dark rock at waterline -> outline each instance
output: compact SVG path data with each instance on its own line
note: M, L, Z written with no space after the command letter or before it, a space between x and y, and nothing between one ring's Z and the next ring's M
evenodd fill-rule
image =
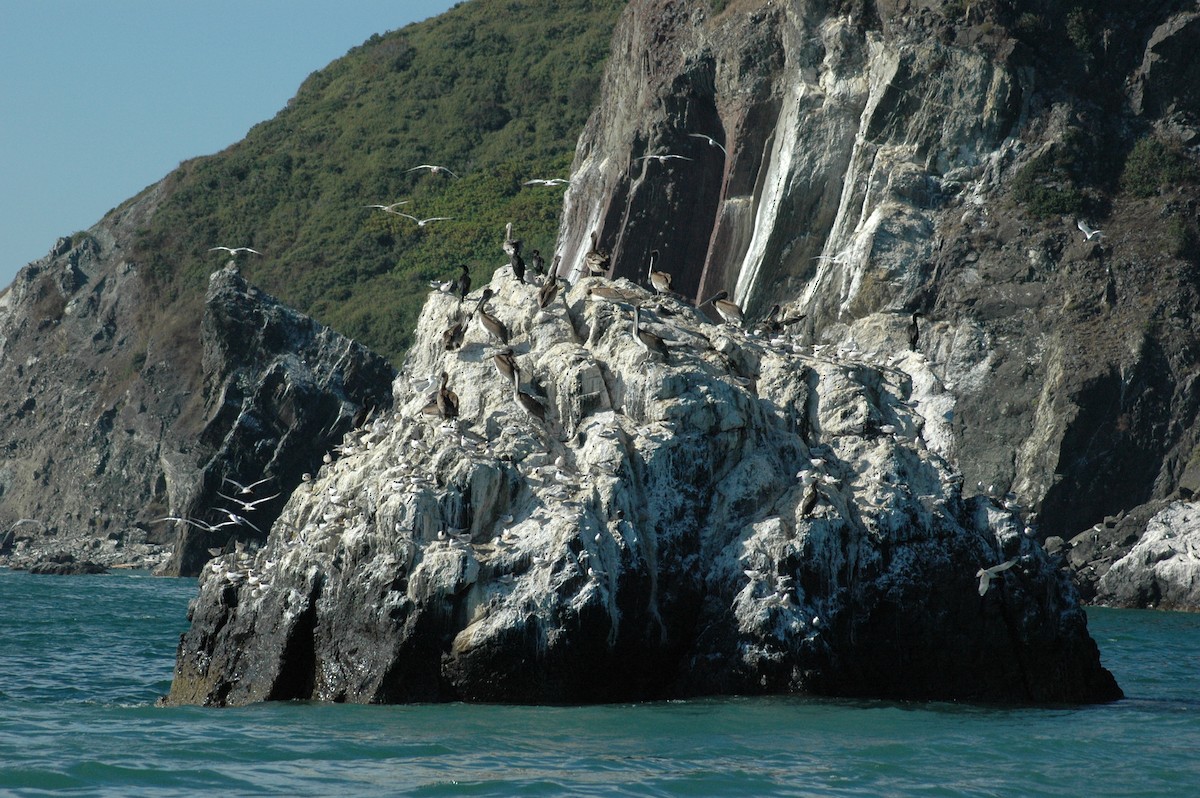
M105 574L110 570L105 566L89 560L76 560L72 555L64 553L49 555L46 559L30 565L27 570L30 574L47 575L76 575Z

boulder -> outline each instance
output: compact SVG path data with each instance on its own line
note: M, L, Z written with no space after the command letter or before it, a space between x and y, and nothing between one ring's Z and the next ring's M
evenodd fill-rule
M1150 519L1139 539L1126 554L1115 561L1098 580L1095 602L1111 606L1176 610L1200 611L1200 507L1190 502L1176 501L1169 504Z

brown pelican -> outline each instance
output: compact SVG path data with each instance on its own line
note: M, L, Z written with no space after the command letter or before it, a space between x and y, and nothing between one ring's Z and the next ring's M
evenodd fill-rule
M741 325L743 317L742 309L735 303L729 300L727 291L722 290L708 300L701 304L711 304L724 321L731 324Z
M542 403L531 395L520 390L519 387L519 373L514 372L513 379L513 385L514 399L518 405L522 407L526 412L544 423L546 410Z
M478 314L482 324L488 332L502 343L508 344L508 332L505 326L497 319L486 311L483 306L485 302L493 296L493 292L489 287L483 291L475 310Z
M557 275L551 274L539 291L538 296L538 306L543 309L549 306L557 296L559 291L558 280Z
M611 259L609 253L605 250L598 249L598 234L594 231L590 234L591 242L591 249L585 254L585 265L590 275L595 276L602 276L607 274Z
M635 305L633 309L632 332L636 342L649 353L653 352L662 355L664 362L669 360L668 350L662 338L651 332L640 327L640 312L639 307Z
M507 380L513 379L514 375L519 372L519 367L516 362L512 348L506 348L496 353L493 357L493 361L500 375Z
M502 248L506 255L511 256L519 245L519 242L513 238L512 233L513 224L510 222L506 224L505 238L502 244Z
M670 293L671 278L671 274L661 271L655 271L654 267L659 255L659 250L656 249L651 251L649 260L648 273L648 278L651 285L656 292L660 294L665 293Z
M443 332L442 337L442 345L444 351L453 351L458 349L462 345L465 333L466 325L465 321L460 319Z
M458 416L459 402L457 394L447 388L448 378L447 372L443 371L441 379L441 384L435 399L439 415L444 418L453 418Z

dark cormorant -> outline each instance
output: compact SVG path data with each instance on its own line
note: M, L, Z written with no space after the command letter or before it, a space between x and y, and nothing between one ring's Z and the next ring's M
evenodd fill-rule
M907 333L910 350L916 351L918 347L920 331L919 327L918 320L923 314L919 311L913 313L908 328Z
M536 275L543 276L546 274L544 258L540 254L539 250L535 249L531 251L530 265Z
M471 280L469 272L469 267L465 264L460 264L461 273L457 279L456 288L460 298L460 303L464 300L470 289L471 284Z

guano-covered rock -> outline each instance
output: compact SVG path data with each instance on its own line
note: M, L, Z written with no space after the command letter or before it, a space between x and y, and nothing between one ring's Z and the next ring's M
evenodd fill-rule
M720 693L812 692L821 694L1014 701L1103 701L1121 695L1087 633L1085 616L1067 576L1006 508L986 497L963 498L961 476L927 442L939 433L940 387L920 354L905 350L813 347L784 332L754 332L715 322L678 299L652 296L628 281L582 280L541 310L535 286L518 283L504 267L493 277L486 302L435 292L426 304L404 373L395 381L395 408L347 435L339 457L293 494L263 548L226 553L203 569L168 702L226 705L276 699L372 702L461 700L517 702L618 701ZM515 380L501 373L498 355L516 363ZM643 329L664 344L634 336L634 307Z

